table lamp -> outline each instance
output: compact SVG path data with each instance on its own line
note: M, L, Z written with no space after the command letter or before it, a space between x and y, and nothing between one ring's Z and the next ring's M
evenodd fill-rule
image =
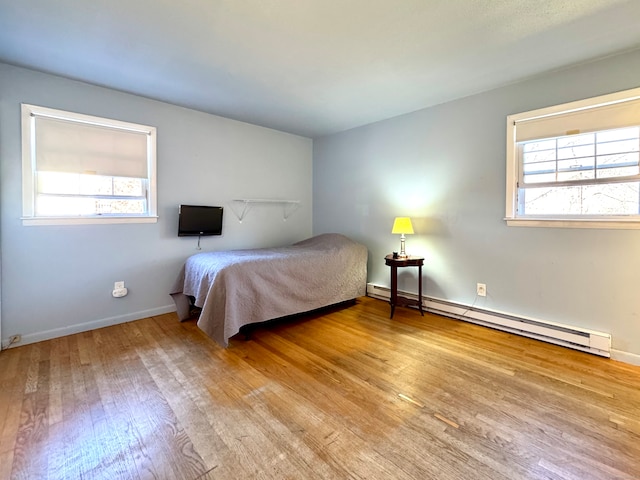
M405 234L414 234L414 232L411 221L410 217L396 217L393 226L392 230L392 234L401 234L401 247L400 252L398 258L407 258L408 256L405 250Z

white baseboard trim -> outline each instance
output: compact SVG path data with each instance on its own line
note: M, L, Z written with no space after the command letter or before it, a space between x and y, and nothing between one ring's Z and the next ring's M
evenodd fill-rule
M526 317L509 313L449 301L433 297L423 296L422 301L423 309L429 312L501 330L574 349L606 357L611 357L611 337L609 333L595 331L564 324ZM390 297L390 289L384 286L367 283L367 295L376 298L388 301ZM399 295L417 300L417 295L412 293L398 291Z
M640 366L640 355L623 351L612 349L611 352L611 358L618 361L634 365Z
M2 349L17 347L42 341L110 326L176 311L176 306L173 304L123 315L111 317L49 330L23 335L20 342L13 345L9 346L9 338L2 339Z

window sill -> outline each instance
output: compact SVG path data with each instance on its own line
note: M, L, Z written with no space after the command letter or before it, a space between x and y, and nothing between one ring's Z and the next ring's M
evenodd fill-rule
M582 219L578 220L574 219L560 219L538 218L504 218L508 226L527 227L560 228L577 228L600 229L640 229L640 219Z
M22 217L22 222L23 226L36 226L59 225L71 225L110 224L157 223L158 217L156 216L132 217L97 216L93 217Z

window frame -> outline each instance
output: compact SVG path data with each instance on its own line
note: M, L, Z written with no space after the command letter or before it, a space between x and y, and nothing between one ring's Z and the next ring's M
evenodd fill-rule
M156 177L157 151L156 143L157 139L157 131L155 127L128 122L22 103L21 108L22 148L22 197L23 210L21 219L24 226L50 225L108 224L125 223L157 223L157 200ZM33 118L37 116L46 117L113 129L131 131L147 135L147 177L144 181L147 187L146 197L147 205L147 212L142 214L71 215L53 216L37 216L35 212L35 201L37 193L36 140L36 133Z
M521 177L521 159L519 152L521 145L516 140L517 123L529 120L588 110L595 111L600 108L605 108L623 102L640 100L640 88L632 89L553 106L507 116L506 155L506 191L505 220L508 226L545 227L586 228L631 229L640 229L640 212L636 215L625 215L613 216L601 215L597 216L555 215L518 215L518 183ZM572 129L569 124L567 130Z

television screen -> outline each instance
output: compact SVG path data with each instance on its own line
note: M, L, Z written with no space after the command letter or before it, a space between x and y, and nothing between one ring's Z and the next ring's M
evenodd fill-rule
M202 236L221 235L222 229L223 207L215 206L206 206L180 205L179 210L179 217L178 236Z

